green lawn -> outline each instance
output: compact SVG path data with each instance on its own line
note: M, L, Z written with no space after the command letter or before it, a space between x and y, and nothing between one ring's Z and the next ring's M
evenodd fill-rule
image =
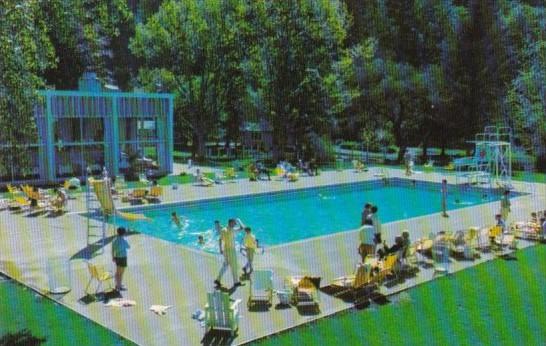
M28 329L34 336L47 339L43 345L59 346L66 345L77 345L81 346L94 345L107 345L111 346L134 345L111 331L49 300L18 284L9 281L0 283L0 339L7 333L14 333L23 329Z
M271 337L255 344L264 345L395 345L543 345L546 341L546 245L540 245L530 249L519 251L515 261L495 260L458 273L449 277L443 277L405 292L386 305L376 305L360 311L350 311L303 326L277 336Z
M546 173L538 173L530 172L530 173L522 171L514 171L513 174L513 179L517 181L522 181L538 183L546 183Z

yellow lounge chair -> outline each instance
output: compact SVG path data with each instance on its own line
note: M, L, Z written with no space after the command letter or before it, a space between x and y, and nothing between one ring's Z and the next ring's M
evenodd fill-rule
M390 276L394 276L396 280L398 277L398 272L396 267L398 258L398 254L390 254L384 259L383 264L379 272L376 276L377 276L377 281L380 283L384 282L387 277Z
M109 288L112 289L111 283L113 278L112 273L105 270L101 267L91 263L92 262L87 262L87 265L90 276L90 278L85 290L85 294L89 294L88 291L89 287L93 281L97 281L97 286L94 294L96 295L104 282L106 282L109 284Z
M18 209L29 208L31 203L30 202L27 198L20 196L15 196L13 199L12 203L10 203L8 207L11 209Z
M150 202L154 202L159 203L160 201L160 197L162 196L163 192L163 190L161 186L152 186L149 192L144 198Z
M317 285L312 281L320 281L320 278L314 279L308 276L293 276L288 278L285 282L285 286L292 287L293 291L292 300L293 298L293 303L297 306L314 306L318 308L320 297L318 291Z
M231 180L237 178L237 175L234 168L230 167L231 168L226 168L223 173L225 178Z
M362 172L367 171L367 170L364 163L362 161L358 160L352 160L352 164L355 171L356 172Z
M299 177L299 173L288 173L287 176L288 181L290 182L294 182L298 181Z
M339 296L349 292L353 293L353 299L356 303L358 293L365 291L366 295L367 295L377 289L380 277L376 275L372 275L372 265L359 263L356 269L355 274L343 277L336 278L331 282L331 286L343 289L339 292L335 293L334 296Z
M130 193L128 195L130 204L131 203L142 203L144 199L145 199L148 192L146 189L142 189L139 188L135 189Z

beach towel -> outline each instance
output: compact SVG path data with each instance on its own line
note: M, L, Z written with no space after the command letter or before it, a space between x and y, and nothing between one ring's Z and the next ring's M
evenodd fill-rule
M173 307L174 306L168 305L170 306L160 305L153 305L150 307L150 311L151 311L158 315L162 316L166 314L166 310L167 310Z
M115 298L117 299L112 299L108 301L105 305L105 306L112 307L126 307L135 306L136 304L136 302L132 300L121 298Z

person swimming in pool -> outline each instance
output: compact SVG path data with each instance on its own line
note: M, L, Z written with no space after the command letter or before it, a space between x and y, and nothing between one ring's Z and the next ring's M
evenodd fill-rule
M172 212L171 217L172 222L178 227L181 228L182 226L180 219L177 214L176 212Z
M201 246L205 245L205 241L203 235L199 235L198 238L198 245Z
M214 230L216 235L219 236L221 232L222 228L222 227L219 220L215 220L214 223Z

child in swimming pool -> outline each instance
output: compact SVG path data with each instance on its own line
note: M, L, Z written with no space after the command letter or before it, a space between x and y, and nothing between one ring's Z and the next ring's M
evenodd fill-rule
M171 217L172 222L178 227L180 228L182 227L181 222L176 212L172 212Z

